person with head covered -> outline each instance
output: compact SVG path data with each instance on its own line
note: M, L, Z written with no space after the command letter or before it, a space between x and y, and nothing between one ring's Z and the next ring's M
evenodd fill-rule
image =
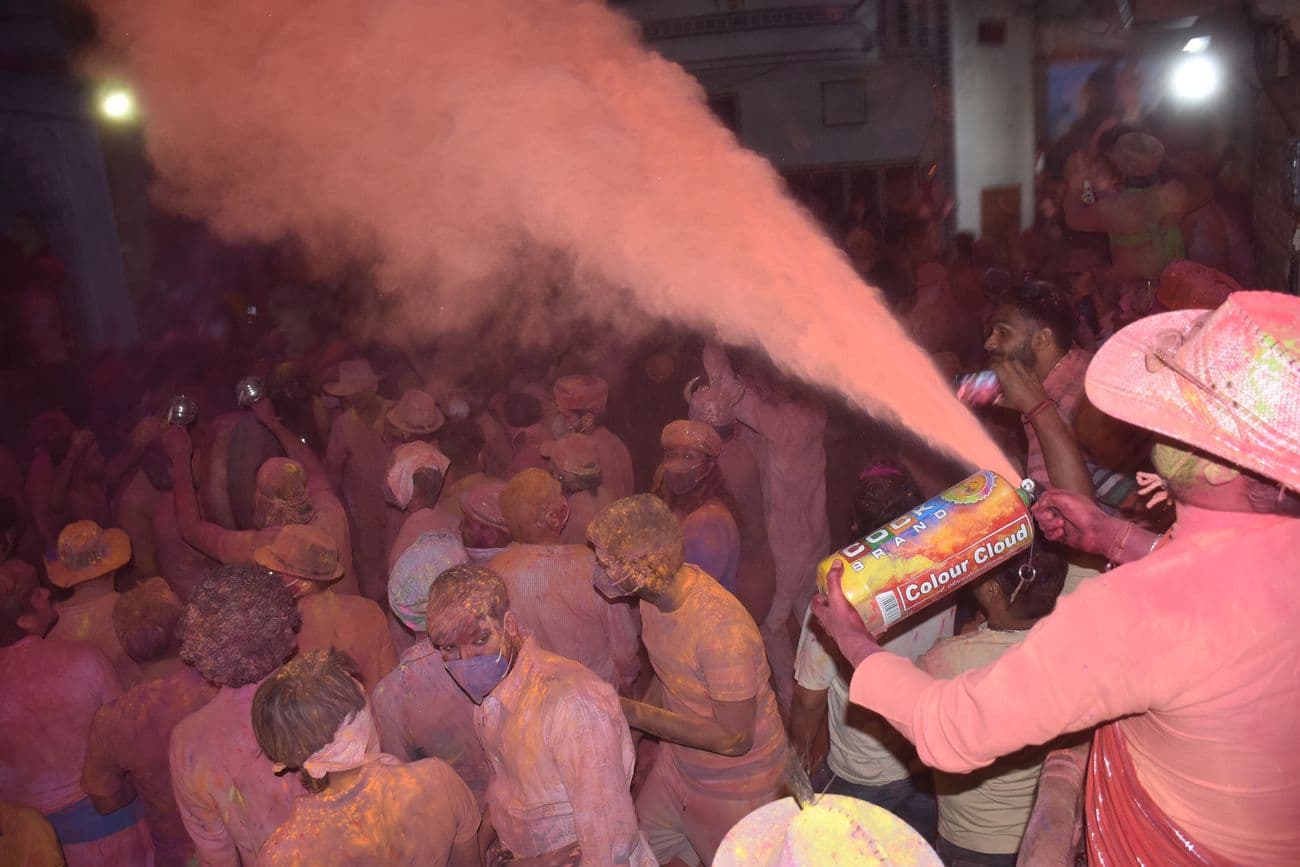
M386 675L373 691L372 702L384 752L410 762L433 756L450 764L482 805L487 791L488 765L473 725L474 705L449 676L441 657L428 641L426 614L431 586L447 569L470 562L460 538L451 533L435 531L424 534L401 556L391 572L388 589L390 610L410 637L396 668Z
M1048 496L1035 509L1045 532L1131 561L1081 586L994 663L947 678L934 677L880 648L840 590L841 565L830 570L828 594L813 609L854 668L849 698L883 715L913 741L923 762L946 772L969 772L1030 744L1095 726L1083 808L1089 864L1278 864L1292 861L1300 843L1300 757L1294 747L1300 723L1300 682L1294 674L1300 647L1294 565L1300 529L1300 299L1275 293L1238 291L1214 311L1189 309L1150 316L1121 330L1099 350L1086 372L1087 396L1100 410L1160 435L1151 459L1176 507L1176 523L1146 556L1132 560L1133 525L1104 518L1086 520Z
M277 867L330 863L358 864L427 865L434 867L477 867L480 812L469 790L447 763L433 757L406 763L381 751L372 711L350 657L334 648L310 652L287 663L259 686L252 702L252 728L263 751L282 771L295 770L310 794L295 799L293 815L270 836L259 855L260 862Z
M597 451L604 485L614 499L630 495L634 489L633 465L628 447L604 425L610 388L603 378L587 374L575 374L558 378L553 387L553 398L557 412L554 421L553 435L558 439L569 433L582 433L590 436Z

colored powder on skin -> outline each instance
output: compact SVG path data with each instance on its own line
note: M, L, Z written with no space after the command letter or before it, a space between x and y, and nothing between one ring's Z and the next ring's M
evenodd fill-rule
M1169 484L1185 486L1195 482L1199 461L1193 453L1163 442L1157 442L1152 449L1152 463L1158 474Z
M634 337L663 319L714 333L733 345L761 345L788 374L835 392L874 415L919 433L951 455L1017 480L1014 470L921 349L911 342L872 288L863 285L846 257L790 197L773 166L740 146L707 108L705 91L685 71L642 46L636 23L598 3L581 0L453 0L370 3L359 0L169 0L92 0L107 46L85 64L90 74L124 73L139 89L148 154L158 176L154 193L161 206L204 220L228 239L271 241L295 235L323 277L360 260L370 264L387 314L375 313L370 328L397 342L474 335L459 356L436 362L474 368L493 350L471 325L507 323L500 347L549 346L592 319L610 336Z

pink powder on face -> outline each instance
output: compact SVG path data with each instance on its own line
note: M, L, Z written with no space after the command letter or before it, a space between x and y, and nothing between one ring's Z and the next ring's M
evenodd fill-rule
M1014 471L972 416L957 403L944 379L809 216L787 196L781 178L765 160L743 149L709 112L701 86L683 70L642 46L635 23L599 4L574 0L443 0L437 3L364 4L353 0L322 0L305 16L296 0L177 1L95 0L104 35L126 50L126 69L147 108L147 144L165 206L208 221L225 238L270 240L294 233L304 241L308 261L327 272L360 255L378 262L375 283L400 301L392 321L374 323L395 340L463 329L511 299L511 344L528 345L557 339L578 316L601 320L613 334L635 335L658 317L712 331L733 344L760 343L785 370L926 436L946 451L1014 479ZM572 287L558 304L525 303L558 285ZM485 348L476 346L463 363L478 364Z

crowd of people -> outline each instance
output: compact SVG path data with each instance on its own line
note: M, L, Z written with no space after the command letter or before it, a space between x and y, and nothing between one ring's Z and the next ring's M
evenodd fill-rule
M1214 247L1187 218L1215 202L1193 175L1171 173L1162 142L1147 131L1104 128L1064 166L1064 182L1044 194L1039 221L1012 247L961 236L941 245L942 205L900 216L904 232L880 241L862 224L845 241L849 260L883 287L914 337L951 376L989 369L997 398L975 408L1016 467L1041 488L1033 550L879 636L870 634L841 591L841 566L818 593L816 562L961 479L953 462L780 374L756 352L682 338L642 359L588 334L586 352L513 353L456 377L435 375L408 352L355 339L318 308L270 324L247 311L217 331L182 320L130 352L35 351L61 339L47 321L16 336L34 347L8 380L0 485L0 862L31 865L330 864L546 865L795 864L798 848L737 856L725 838L746 816L803 787L876 804L907 824L949 865L1144 864L1285 864L1300 847L1298 613L1288 554L1300 543L1300 300L1241 287L1236 242ZM18 272L35 299L58 271L36 250Z

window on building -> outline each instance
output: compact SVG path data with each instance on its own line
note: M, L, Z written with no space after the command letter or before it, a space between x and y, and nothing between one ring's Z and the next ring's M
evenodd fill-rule
M915 164L896 164L884 166L858 165L788 170L783 173L793 197L810 210L832 236L842 242L842 234L858 222L855 203L861 199L863 224L879 237L884 219L890 210L905 207L914 196L917 188L917 172Z

